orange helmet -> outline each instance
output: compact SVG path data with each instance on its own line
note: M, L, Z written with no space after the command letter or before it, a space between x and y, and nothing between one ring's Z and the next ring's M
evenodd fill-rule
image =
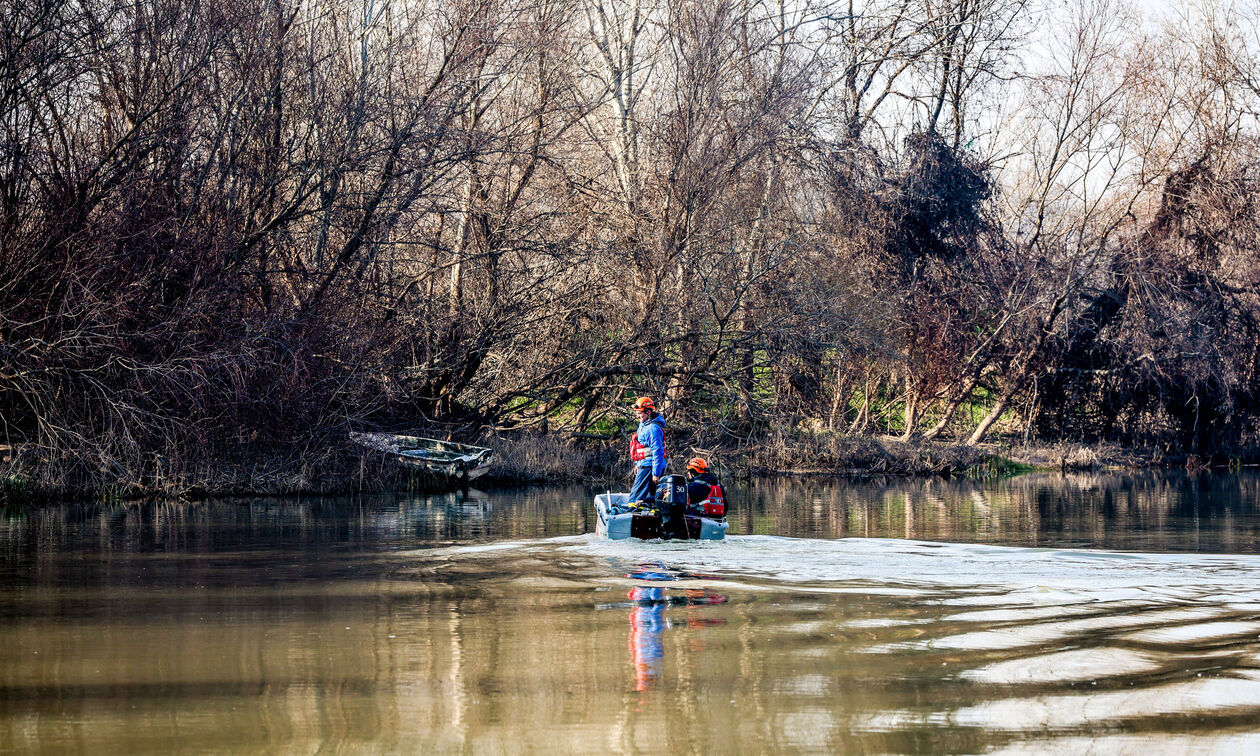
M639 397L635 402L633 406L635 410L655 410L655 406L653 400L649 397Z
M697 457L691 459L687 462L686 469L701 474L707 472L708 465L704 459Z

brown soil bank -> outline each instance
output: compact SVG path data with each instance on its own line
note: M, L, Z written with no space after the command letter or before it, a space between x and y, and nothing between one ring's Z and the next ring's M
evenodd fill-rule
M1031 468L1070 469L1202 465L1210 462L1190 455L1098 445L1058 444L1054 445L994 444L975 446L935 442L907 442L893 438L774 432L759 440L729 445L682 437L671 438L670 472L681 472L686 458L703 455L726 478L754 475L799 474L854 476L881 475L1002 475ZM185 466L157 463L148 472L85 480L55 475L38 455L8 448L0 456L0 505L23 508L42 500L91 497L121 500L144 498L193 498L228 495L328 494L388 490L433 490L450 484L419 475L376 453L347 442L324 446L317 454L261 449L243 450L239 459ZM496 460L489 472L475 483L481 487L540 484L559 482L628 482L630 471L623 440L570 439L544 433L476 438L496 450Z
M1059 469L1080 470L1109 468L1178 467L1215 463L1225 465L1232 460L1201 460L1193 455L1172 453L1162 450L1124 448L1112 445L991 443L978 446L928 441L904 441L895 438L814 434L772 433L759 440L735 444L705 443L703 439L668 438L671 450L669 471L682 473L684 461L693 456L704 456L726 476L801 474L852 476L881 475L988 475L1013 473L1026 469ZM630 477L630 464L622 441L565 440L550 436L527 435L483 440L499 452L495 465L483 480L485 484L530 484L554 481L614 481Z

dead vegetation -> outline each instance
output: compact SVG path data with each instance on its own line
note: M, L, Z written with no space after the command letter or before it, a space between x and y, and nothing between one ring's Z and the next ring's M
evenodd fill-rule
M757 469L956 471L974 463L973 447L993 441L1163 449L1167 459L1239 460L1257 446L1260 350L1260 141L1254 4L1220 6L1158 28L1134 22L1141 8L1112 0L1078 0L1055 6L1051 55L1029 53L1027 31L1042 20L1021 0L777 4L633 0L431 0L375 3L189 0L37 0L0 6L0 440L4 474L33 489L151 495L214 490L318 490L391 476L365 467L344 448L348 431L421 426L427 435L503 439L502 479L541 480L614 465L589 437L620 434L628 397L651 393L694 443ZM1063 451L1054 463L1066 468L1101 463L1084 452Z

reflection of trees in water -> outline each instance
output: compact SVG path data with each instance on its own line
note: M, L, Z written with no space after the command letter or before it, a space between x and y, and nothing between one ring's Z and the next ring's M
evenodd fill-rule
M350 498L226 499L201 502L138 502L113 505L91 504L65 504L42 508L19 519L0 522L0 541L14 549L24 544L42 551L87 541L102 552L211 552L270 547L326 546L355 539L364 531L360 505Z
M755 480L739 494L732 516L732 532L815 537L890 537L956 541L979 541L1031 545L1138 546L1160 550L1211 549L1252 550L1260 508L1260 475L1192 475L1155 471L1121 473L1032 474L988 482L966 479L889 479L850 481L805 478ZM1134 536L1150 537L1135 544Z
M434 495L417 495L405 498L400 503L400 510L407 521L403 529L419 540L473 540L485 538L531 538L578 534L593 530L594 526L587 510L593 497L585 488L552 488L535 487L487 492L473 490Z
M1190 475L1153 471L1025 475L997 481L892 478L857 481L816 478L766 478L732 486L731 534L761 534L806 537L881 537L1035 545L1191 550L1255 551L1260 528L1260 473ZM78 542L83 548L124 553L177 552L208 553L243 550L335 549L343 545L403 547L426 542L491 540L575 535L593 531L592 491L582 487L536 487L516 489L425 494L398 493L356 497L224 499L200 502L58 505L0 521L0 551L13 561Z
M1045 529L1100 546L1133 544L1152 550L1256 551L1255 538L1260 532L1256 521L1260 513L1260 477L1253 473L1233 475L1139 472L1119 473L1030 476L1011 480L1008 485L1019 488L1024 497L1034 502Z
M404 545L417 542L573 535L594 529L588 510L592 498L584 487L539 487L486 492L475 489L437 494L392 493L349 497L289 497L222 499L192 502L136 502L108 505L98 503L53 505L0 520L0 549L16 557L26 551L44 552L82 541L109 552L209 552L261 548L332 548L342 544L381 544Z

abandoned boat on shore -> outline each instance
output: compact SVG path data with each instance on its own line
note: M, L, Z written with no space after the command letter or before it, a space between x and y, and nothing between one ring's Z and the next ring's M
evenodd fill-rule
M422 470L436 476L449 478L454 481L467 481L478 477L488 471L494 456L493 450L489 448L428 438L388 433L371 433L351 432L350 437L354 442L387 455L406 466Z
M632 539L724 540L728 527L723 503L720 516L716 511L698 511L688 505L686 483L681 475L663 476L658 484L656 503L647 507L632 508L628 493L606 493L595 496L595 507L597 515L596 535L613 540Z

